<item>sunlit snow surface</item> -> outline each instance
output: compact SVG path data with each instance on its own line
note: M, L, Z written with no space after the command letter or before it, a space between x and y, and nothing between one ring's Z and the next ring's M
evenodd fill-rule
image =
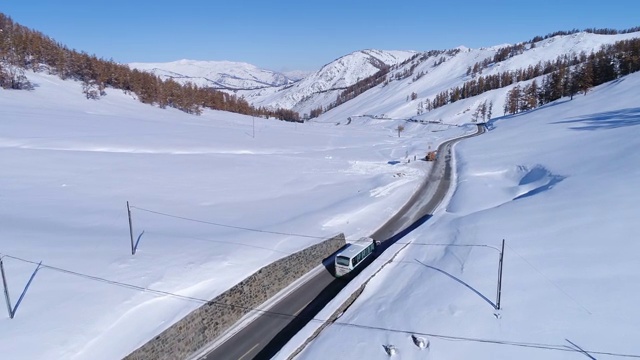
M0 253L106 279L202 299L213 298L264 265L321 240L312 238L269 234L215 226L209 222L262 230L325 237L344 231L349 239L370 234L405 203L429 167L429 163L412 159L444 139L472 132L474 127L456 127L440 132L446 126L410 124L399 138L395 129L400 122L373 123L362 119L347 125L346 119L328 117L322 122L297 124L209 110L199 117L171 109L164 110L140 103L120 91L108 90L108 95L97 101L84 99L79 83L61 80L51 75L28 73L36 88L32 92L0 90ZM12 320L2 312L0 318L0 355L4 359L120 359L202 303L133 290L43 268L37 274ZM4 257L12 304L16 302L36 265ZM131 256L126 201L131 202L134 240L139 240L137 255ZM152 213L139 208L200 221L196 222Z
M392 262L373 278L360 298L338 321L327 329L300 355L298 359L387 359L384 346L395 345L398 359L570 359L589 358L577 351L581 348L595 358L612 358L601 353L640 355L640 246L636 225L640 210L640 167L640 98L637 91L640 85L640 74L634 74L597 88L585 96L561 100L525 114L498 119L490 124L491 132L456 145L457 180L451 200L441 206L435 217L398 242L412 242ZM499 250L502 238L506 240L501 310L495 310ZM412 331L430 341L429 348L421 349L412 342ZM310 330L306 328L282 353L290 352ZM389 259L386 253L373 267ZM541 346L573 351L540 349ZM327 317L328 309L317 317ZM447 246L422 244L452 244Z

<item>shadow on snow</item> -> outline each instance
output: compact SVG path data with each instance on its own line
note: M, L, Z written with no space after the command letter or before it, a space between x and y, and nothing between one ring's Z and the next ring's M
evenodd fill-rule
M620 128L640 125L640 108L627 108L619 110L592 114L555 122L553 124L577 124L569 129L578 130L603 130Z

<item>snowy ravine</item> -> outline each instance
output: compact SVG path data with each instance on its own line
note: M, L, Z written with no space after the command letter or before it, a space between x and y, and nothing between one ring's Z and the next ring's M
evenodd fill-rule
M0 316L0 358L13 360L56 359L120 359L203 303L146 292L84 277L89 276L205 300L211 299L263 266L320 240L301 237L267 234L222 227L202 222L223 224L270 231L327 237L343 231L350 240L369 234L403 205L430 166L425 162L405 162L445 139L473 131L473 127L409 124L400 138L394 128L405 122L360 120L336 125L334 120L301 124L255 118L235 114L208 110L201 116L192 116L174 109L162 109L142 104L120 91L107 88L107 95L98 101L84 99L80 83L41 73L26 73L35 86L34 91L0 91L0 252L5 268L13 306L37 265L14 259L19 258L75 272L71 274L47 268L39 269L12 320L3 310ZM132 205L133 236L140 241L136 255L131 255L126 201Z
M462 142L455 147L457 178L450 200L443 204L432 219L399 241L396 250L409 243L392 262L374 277L355 304L303 351L297 359L389 359L384 346L395 345L397 359L589 359L580 349L597 359L619 358L608 354L640 356L640 246L635 225L640 214L640 152L640 96L640 74L633 74L594 89L571 100L564 98L533 111L492 121L488 134ZM499 249L502 238L506 240L501 310L495 311ZM283 360L318 324L313 322L282 350L278 357ZM424 350L414 345L410 334L420 334L430 345ZM348 294L343 293L318 318L325 318ZM371 266L378 267L392 256L393 247Z

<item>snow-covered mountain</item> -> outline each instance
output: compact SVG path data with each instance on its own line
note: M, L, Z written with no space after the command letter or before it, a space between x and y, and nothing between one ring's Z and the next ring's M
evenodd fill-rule
M313 109L326 106L335 100L339 92L361 80L374 74L384 67L398 64L415 55L415 51L360 50L341 57L323 66L320 70L307 76L303 79L291 86L285 86L277 88L271 88L254 91L244 91L238 92L255 106L293 109L302 114L308 113Z
M255 107L283 108L296 110L302 114L318 107L325 107L335 100L340 91L377 72L383 67L396 65L415 55L416 51L399 51L361 50L341 57L325 65L319 70L314 72L302 71L292 71L283 73L262 69L247 63L223 61L205 61L183 60L165 63L130 63L129 67L154 73L164 79L173 79L182 83L190 82L198 85L232 92L245 98Z
M290 71L283 71L282 73L290 79L294 81L298 81L314 73L314 71L296 70L292 70Z
M199 86L224 90L257 89L276 87L290 84L298 80L301 73L292 71L292 77L273 71L259 68L254 65L242 62L218 61L200 61L183 59L178 61L163 63L130 63L129 67L154 73L163 79L172 79L182 83L190 82Z
M478 96L469 98L417 115L420 103L428 99L433 100L437 94L463 85L467 81L474 79L473 75L468 75L466 71L476 63L493 57L508 44L485 48L473 49L462 47L441 52L425 52L406 64L393 68L387 77L389 81L374 87L355 98L327 112L323 118L342 119L363 114L395 118L433 120L456 124L470 122L473 111L484 100L493 101L494 116L501 115L506 93L512 86L486 92ZM535 45L527 44L522 52L496 63L490 63L487 68L483 69L481 75L486 76L523 69L545 61L553 61L566 54L590 53L598 50L604 45L627 39L640 38L640 32L614 35L603 35L582 32L574 34L552 37L535 43ZM409 99L414 92L415 99Z
M494 120L487 134L458 143L455 153L456 180L449 197L427 222L403 237L345 288L333 302L319 314L273 359L284 360L322 324L331 324L295 358L300 360L357 359L533 359L637 358L640 353L640 306L640 264L636 222L639 213L640 153L640 101L637 90L640 85L640 73L635 73L595 88L585 96L560 99L535 110ZM370 280L356 301L335 321L324 321L369 278ZM500 308L496 310L497 273L502 239L506 239ZM395 348L396 356L388 356L384 349ZM424 347L416 346L415 338L422 338Z

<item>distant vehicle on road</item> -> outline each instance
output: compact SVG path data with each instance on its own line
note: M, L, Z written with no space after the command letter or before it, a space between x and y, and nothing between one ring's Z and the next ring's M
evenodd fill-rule
M377 244L371 237L363 237L349 245L335 256L335 276L338 277L344 276L356 268L362 261L373 253Z

